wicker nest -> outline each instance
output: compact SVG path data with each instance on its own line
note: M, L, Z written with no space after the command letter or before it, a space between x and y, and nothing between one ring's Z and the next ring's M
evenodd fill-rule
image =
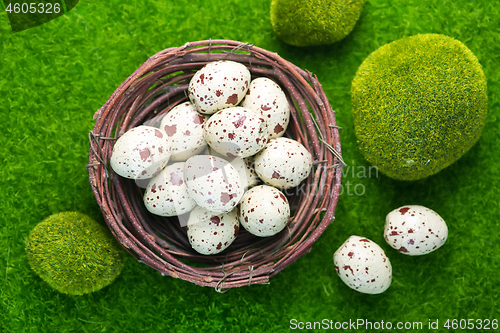
M121 84L94 116L95 126L89 134L90 145L88 170L90 183L98 204L111 231L122 246L139 261L157 270L162 274L192 282L198 285L214 287L219 292L231 288L255 284L265 284L275 275L310 250L313 244L333 220L340 192L342 160L339 133L333 111L316 77L273 53L246 43L227 40L211 40L188 43L183 46L166 49L152 56ZM294 189L293 193L286 192L293 212L286 229L273 237L257 238L241 228L237 238L230 247L221 253L210 256L200 255L191 248L185 230L176 218L166 218L153 215L146 210L142 202L143 189L132 180L117 176L109 166L109 161L115 140L128 130L141 124L158 125L162 116L175 106L187 100L186 90L191 77L207 63L223 59L235 61L245 64L252 74L252 78L263 76L271 78L281 86L288 98L291 108L291 119L285 135L302 143L312 153L314 164L310 176Z

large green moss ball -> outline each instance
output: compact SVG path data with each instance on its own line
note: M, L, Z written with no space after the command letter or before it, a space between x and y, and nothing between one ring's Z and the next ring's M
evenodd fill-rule
M339 41L348 35L353 29L361 13L365 0L272 0L271 5L271 23L276 34L284 41L289 44L296 46L313 46L330 44Z
M52 287L60 292L72 295L81 295L99 290L108 285L119 275L123 268L124 252L107 228L103 226L84 214L75 212L64 212L50 216L38 224L31 232L27 240L26 248L29 264L38 275Z
M458 40L440 34L421 34L392 42L381 47L368 56L359 68L353 80L351 90L355 132L360 150L368 161L389 177L399 180L418 180L433 175L453 163L472 147L478 139L484 126L487 112L487 89L485 76L478 60L470 50Z

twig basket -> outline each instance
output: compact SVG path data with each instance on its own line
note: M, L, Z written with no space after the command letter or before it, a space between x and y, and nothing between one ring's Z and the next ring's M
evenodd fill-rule
M268 283L270 278L311 250L312 245L334 219L334 214L340 193L342 160L339 134L334 115L322 88L315 76L283 59L276 54L246 43L228 40L210 40L194 42L164 50L151 57L121 84L94 116L95 126L89 134L90 145L88 170L91 187L111 232L125 249L138 260L165 275L189 281L198 285L214 287L219 292L235 287ZM259 238L251 235L242 228L233 244L223 252L212 256L200 255L191 248L185 230L178 222L177 218L167 218L156 216L148 212L142 202L143 190L132 180L119 177L108 165L115 140L129 129L142 124L158 124L162 116L175 106L187 100L186 90L192 75L207 63L222 59L237 61L247 66L253 78L263 76L271 78L280 85L287 95L291 108L291 119L285 135L302 143L312 153L314 164L310 176L291 193L286 193L292 208L292 215L286 229L273 237Z

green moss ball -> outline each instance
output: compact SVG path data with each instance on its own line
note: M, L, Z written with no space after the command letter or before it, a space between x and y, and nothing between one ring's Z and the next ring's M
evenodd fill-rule
M487 112L487 92L486 79L478 60L470 50L458 40L440 34L421 34L392 42L383 46L368 56L359 68L352 83L351 92L355 131L358 141L358 146L368 162L378 167L381 172L394 179L411 181L425 178L435 174L453 163L472 147L478 139L484 126Z
M353 29L361 13L365 0L310 0L306 1L302 0L272 0L271 5L271 23L276 34L284 41L289 44L296 46L313 46L330 44L339 41L348 35Z
M37 274L52 287L62 293L73 295L81 295L99 290L108 285L119 275L123 268L124 252L107 228L103 226L84 214L75 212L64 212L50 216L41 222L31 231L26 244L26 251L30 265Z

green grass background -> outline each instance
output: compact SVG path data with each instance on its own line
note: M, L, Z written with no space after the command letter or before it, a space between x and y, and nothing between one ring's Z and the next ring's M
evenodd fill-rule
M499 244L500 154L499 120L500 104L500 2L487 0L368 0L353 32L341 42L328 46L304 49L287 46L273 33L269 18L270 0L82 1L64 16L40 26L13 34L3 7L0 19L0 332L289 332L291 319L306 322L329 320L341 322L363 319L373 322L422 322L425 329L429 320L438 320L441 327L447 319L499 319L500 263ZM334 110L340 126L344 160L350 165L343 180L345 190L340 198L335 220L306 255L272 279L270 284L233 289L223 294L179 280L166 277L129 257L123 272L113 284L96 293L78 297L67 296L50 289L29 267L24 250L25 239L32 228L50 214L70 210L83 212L103 222L99 208L91 192L87 177L88 133L93 127L92 117L121 82L150 56L163 49L209 38L224 38L248 42L278 53L286 59L318 75ZM382 175L368 177L358 172L367 165L356 146L351 113L350 84L359 65L373 51L383 44L418 33L442 33L462 41L478 57L488 80L489 115L481 139L466 155L453 165L427 180L411 183L394 181ZM420 204L436 210L449 225L449 240L441 249L422 257L408 257L389 249L382 236L385 214L404 204ZM333 252L352 234L370 238L385 249L393 265L393 284L382 295L364 295L351 290L337 277L332 261ZM355 185L363 196L352 195Z

